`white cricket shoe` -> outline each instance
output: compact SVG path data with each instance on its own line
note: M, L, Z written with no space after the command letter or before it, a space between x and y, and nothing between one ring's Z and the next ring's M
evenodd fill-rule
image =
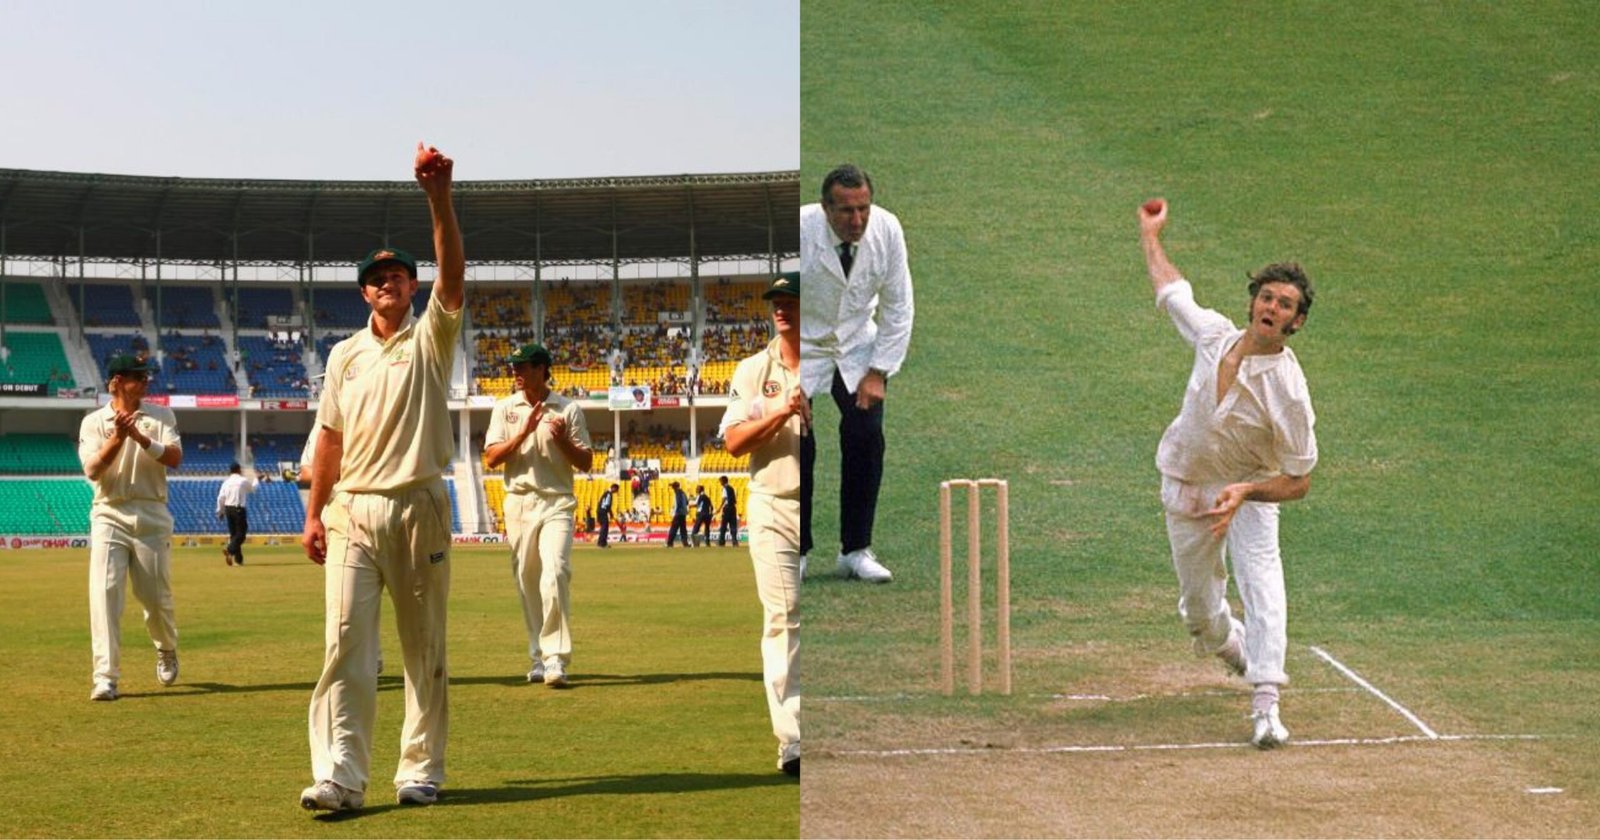
M838 558L838 570L847 579L854 578L873 583L886 583L892 581L892 573L877 561L875 553L870 547L847 553L841 553Z
M439 797L438 785L429 781L411 781L397 788L397 803L401 805L431 805L437 802Z
M544 664L540 661L535 661L527 674L527 682L534 684L543 683L546 672Z
M1244 629L1242 623L1235 619L1232 623L1232 627L1229 638L1222 649L1215 654L1222 660L1232 674L1242 677L1247 673L1247 664L1244 653Z
M91 701L114 701L118 699L118 694L116 684L112 682L96 682L90 696Z
M175 650L165 650L157 649L156 675L163 686L171 686L177 679L179 670L177 654Z
M552 688L563 688L567 686L568 680L563 665L559 659L552 658L544 664L543 683Z
M362 792L346 788L330 780L325 780L303 790L300 799L301 807L307 810L342 811L360 809L364 803L364 796Z
M1251 744L1262 750L1272 749L1288 742L1291 734L1281 722L1278 704L1273 703L1268 710L1252 713L1254 730Z

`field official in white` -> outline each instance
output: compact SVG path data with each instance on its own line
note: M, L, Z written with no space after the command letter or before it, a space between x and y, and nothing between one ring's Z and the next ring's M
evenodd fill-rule
M800 209L801 256L800 275L806 290L800 317L801 382L808 399L825 390L831 393L841 414L840 549L837 562L841 575L871 582L890 582L893 574L879 562L871 544L884 460L884 404L888 380L900 370L909 348L914 310L911 278L903 229L894 214L874 204L872 182L864 171L848 163L833 170L823 180L821 202ZM813 545L811 515L816 444L814 432L802 439L801 554L808 555Z

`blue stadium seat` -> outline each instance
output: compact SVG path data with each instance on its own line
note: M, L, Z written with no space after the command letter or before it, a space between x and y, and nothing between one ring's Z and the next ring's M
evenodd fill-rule
M68 294L73 306L79 308L81 288L83 297L80 315L85 327L106 326L141 326L141 321L135 306L131 287L125 284L69 284Z
M291 290L284 288L240 288L238 294L238 303L236 311L236 326L241 329L263 329L268 327L267 316L289 316L296 311Z
M239 335L236 347L241 351L243 371L256 397L305 399L309 396L306 369L300 357L302 347L289 343L279 343L265 336L253 336Z
M216 313L216 301L213 291L208 287L162 285L160 289L160 305L158 306L157 285L151 283L145 287L147 299L161 329L165 330L180 329L220 328L220 322Z
M169 507L173 514L175 532L181 534L227 534L226 522L216 517L216 499L222 483L220 479L175 479L168 482ZM300 534L304 524L304 507L297 488L291 483L273 481L260 484L248 503L250 530L253 534Z

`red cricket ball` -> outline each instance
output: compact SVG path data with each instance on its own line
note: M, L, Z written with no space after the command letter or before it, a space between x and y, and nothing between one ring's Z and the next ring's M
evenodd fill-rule
M1143 204L1143 210L1148 214L1153 216L1161 213L1164 207L1164 202L1160 199L1152 199Z

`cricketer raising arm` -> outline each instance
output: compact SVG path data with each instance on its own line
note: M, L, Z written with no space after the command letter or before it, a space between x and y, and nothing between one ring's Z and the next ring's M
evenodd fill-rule
M1196 305L1192 287L1166 256L1159 237L1168 219L1166 202L1157 198L1139 208L1141 242L1158 306L1171 317L1181 337L1195 349L1194 362L1179 415L1164 432L1156 457L1173 563L1180 585L1179 611L1199 654L1214 653L1253 685L1251 744L1266 750L1288 741L1289 733L1279 718L1279 686L1286 684L1287 611L1278 535L1279 503L1305 497L1317 458L1314 417L1307 384L1295 354L1284 344L1304 323L1314 298L1311 283L1297 264L1271 264L1250 276L1248 322L1243 330L1219 313ZM1244 622L1233 618L1226 598L1227 568L1230 561L1244 608Z
M394 780L399 804L432 805L444 780L448 728L446 614L450 578L451 504L442 475L455 451L447 400L448 379L463 320L465 256L452 202L453 160L419 143L413 171L430 208L438 273L425 313L415 316L410 305L418 287L415 259L389 247L372 251L357 267L357 281L372 312L367 326L331 349L317 421L319 432L302 544L312 561L325 565L325 663L311 699L309 731L314 784L301 793L302 808L345 811L364 804L377 699L378 602L386 587L390 594L404 662L406 708L399 765Z

